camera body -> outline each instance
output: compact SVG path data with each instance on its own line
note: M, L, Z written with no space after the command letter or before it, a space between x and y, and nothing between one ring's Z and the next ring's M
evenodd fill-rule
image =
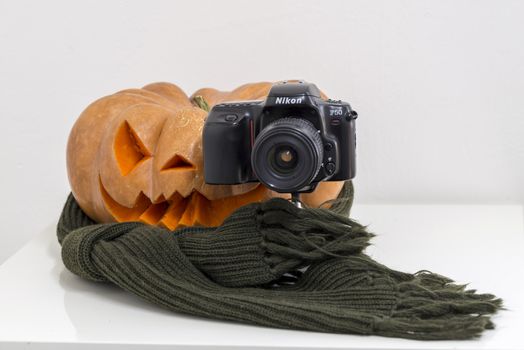
M352 179L355 175L355 152L356 146L355 121L357 114L347 102L322 99L319 89L313 84L300 81L287 81L274 84L265 100L231 102L216 104L210 112L204 125L203 136L204 175L206 183L231 185L259 181L276 192L312 192L320 181L338 181Z

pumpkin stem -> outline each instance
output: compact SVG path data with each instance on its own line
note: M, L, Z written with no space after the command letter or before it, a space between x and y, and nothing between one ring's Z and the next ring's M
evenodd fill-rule
M198 107L202 109L207 112L211 111L210 110L208 103L205 100L202 95L197 95L192 98L192 102Z

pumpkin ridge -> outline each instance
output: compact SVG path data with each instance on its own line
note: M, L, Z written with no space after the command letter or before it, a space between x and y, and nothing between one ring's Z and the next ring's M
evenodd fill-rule
M134 89L125 89L127 90L122 90L112 95L118 95L138 97L144 100L144 102L138 102L135 104L140 104L147 103L154 104L166 108L165 104L169 105L169 109L175 110L179 108L188 108L186 107L179 107L171 100L165 96L159 94L148 90Z

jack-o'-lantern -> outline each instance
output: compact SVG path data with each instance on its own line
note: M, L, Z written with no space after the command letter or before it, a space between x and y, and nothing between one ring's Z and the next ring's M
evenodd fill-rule
M272 83L258 83L244 85L230 92L223 92L213 89L201 89L190 98L177 86L167 83L154 83L139 89L124 90L95 101L80 115L70 134L67 151L67 168L73 194L80 206L90 217L99 222L139 221L172 229L179 227L196 225L213 226L219 225L232 211L247 203L266 200L274 196L286 197L290 195L276 193L257 183L234 185L210 185L205 183L203 176L202 129L207 113L202 104L208 104L210 108L216 103L237 100L263 99L269 91ZM342 186L342 182L325 182L320 184L314 192L302 195L302 199L307 205L316 206L337 196Z

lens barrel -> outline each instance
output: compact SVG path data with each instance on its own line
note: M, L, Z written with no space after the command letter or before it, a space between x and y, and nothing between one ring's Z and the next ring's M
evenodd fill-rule
M259 181L271 189L278 192L295 192L309 185L316 177L322 164L323 156L323 144L317 129L307 119L293 118L282 118L271 123L262 130L256 138L253 148L251 158L252 167Z

